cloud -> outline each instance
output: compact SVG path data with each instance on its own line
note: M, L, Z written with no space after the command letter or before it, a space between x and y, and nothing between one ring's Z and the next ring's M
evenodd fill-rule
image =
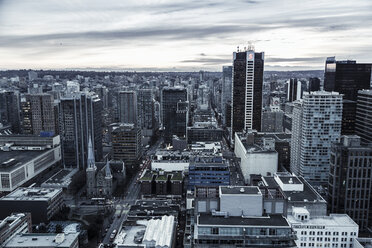
M294 58L276 57L272 57L268 56L266 59L266 62L271 62L275 63L280 62L299 62L303 63L312 62L318 62L325 61L326 58L324 57L310 57Z

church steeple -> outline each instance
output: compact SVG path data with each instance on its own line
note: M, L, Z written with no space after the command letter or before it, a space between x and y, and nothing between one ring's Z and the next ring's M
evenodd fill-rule
M87 165L87 169L93 169L95 170L96 168L95 163L94 152L92 142L91 136L89 136L88 147L88 152Z
M105 167L105 178L107 179L111 179L112 177L110 166L109 160L108 159Z

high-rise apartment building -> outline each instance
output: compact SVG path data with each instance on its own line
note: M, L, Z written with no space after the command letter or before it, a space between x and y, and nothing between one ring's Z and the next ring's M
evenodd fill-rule
M54 111L54 100L52 95L48 94L26 94L21 97L21 105L22 133L27 134L31 134L38 135L42 132L46 132L55 133L56 123Z
M62 143L62 151L65 167L73 167L83 169L87 167L88 137L92 137L94 151L96 160L99 161L102 159L102 102L96 94L92 93L76 93L61 98L59 110L60 112L60 132Z
M356 119L355 124L356 134L361 137L362 144L363 143L368 144L366 143L372 144L372 90L360 90L358 93L357 106L356 115Z
M341 142L333 144L331 150L329 179L328 184L328 208L331 213L347 213L358 225L361 230L366 230L367 227L371 227L372 221L372 166L372 147L362 146L360 142L360 137L355 135L341 137Z
M264 53L256 53L251 49L247 49L249 50L234 52L233 55L232 100L231 123L232 125L231 138L234 139L234 133L249 129L261 130L262 102L263 73L264 67Z
M118 104L119 118L120 122L125 123L132 123L136 125L137 125L138 118L137 103L137 93L134 91L121 91L120 93L119 91Z
M229 107L228 102L231 102L231 97L232 97L231 93L232 87L232 66L223 66L222 83L221 92L222 90L221 99L221 108L223 120L223 124L226 125L228 121L227 118L226 113L226 109Z
M162 123L164 131L164 137L166 142L170 143L172 137L177 131L177 117L176 119L177 111L177 107L179 102L187 102L187 90L184 88L175 87L169 88L171 87L167 87L162 89L161 96L161 113Z
M20 133L20 119L19 106L20 108L19 99L19 93L15 91L0 91L0 122L4 125L9 125L11 126L11 130L15 133Z
M341 135L342 105L342 95L336 92L317 91L319 92L304 93L302 106L298 109L294 108L292 137L291 146L293 150L291 158L291 168L293 172L300 176L302 176L311 183L315 185L325 185L328 183L329 163L330 148L332 143L338 141ZM298 114L294 112L298 110ZM297 120L296 118L302 119Z

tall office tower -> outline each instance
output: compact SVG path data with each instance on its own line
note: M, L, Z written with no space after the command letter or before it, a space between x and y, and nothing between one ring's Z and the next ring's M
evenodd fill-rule
M69 95L61 98L59 109L60 113L60 132L62 144L62 154L65 167L73 167L81 169L85 169L87 165L87 161L88 139L90 135L92 138L96 161L100 161L102 158L102 102L96 94L88 92L89 93L78 93Z
M329 57L326 61L325 67L324 82L324 91L333 91L338 92L343 95L343 99L345 99L353 101L357 101L358 90L370 89L371 85L371 68L372 64L368 64L356 63L356 61L346 60L348 61L336 61L335 57Z
M142 130L142 135L148 137L152 136L154 131L157 127L155 119L155 106L154 93L152 89L139 89L137 93L138 113L139 120L140 126Z
M26 94L21 97L21 105L22 133L29 134L40 135L41 132L45 132L56 133L55 127L56 127L55 121L54 106L54 100L52 95L48 94Z
M177 112L177 103L182 102L187 102L187 91L185 88L173 87L164 87L161 93L161 111L162 125L164 130L164 134L165 142L170 143L173 135L177 133L177 120L176 116Z
M302 107L297 109L295 105L293 116L292 145L291 168L293 172L309 181L315 185L325 185L328 183L329 163L329 157L331 144L338 141L341 135L342 105L342 95L336 92L331 92L319 91L304 94ZM302 114L294 112L302 110ZM303 119L301 121L295 118Z
M360 142L360 137L355 135L341 136L341 142L333 144L331 149L330 170L328 186L328 208L331 213L346 213L359 225L360 230L366 230L367 227L371 227L372 221L372 182L372 147L362 146Z
M222 87L221 102L222 108L221 108L223 120L223 125L227 126L226 125L228 121L230 122L231 120L227 120L226 112L226 108L228 107L227 103L230 101L231 103L231 97L232 97L231 93L232 87L232 66L223 66L222 83Z
M319 91L320 89L320 79L316 77L311 77L310 79L309 77L308 87L308 91L309 93L313 91Z
M288 82L287 95L287 99L289 102L293 102L293 101L301 99L303 94L302 87L302 86L301 82L296 79L298 78L291 78Z
M361 137L361 140L363 144L372 144L372 90L362 90L358 91L357 107L356 114L356 121L355 126L356 134Z
M283 132L283 126L284 112L277 107L277 108L272 107L269 109L265 109L267 110L263 111L262 118L262 132Z
M123 123L132 123L136 125L138 124L137 121L138 117L137 104L137 95L135 91L121 91L120 93L119 91L118 101L119 121Z
M0 91L0 122L4 125L10 125L11 127L12 132L16 133L20 133L20 116L19 93L14 91Z
M106 109L108 108L108 91L107 87L99 84L93 87L93 91L97 94L102 101L103 105L103 108Z
M112 140L112 160L118 160L122 161L127 165L133 167L136 163L140 159L142 155L141 144L141 129L133 124L121 123L115 123L110 125L111 134Z
M371 85L371 68L372 64L368 64L356 63L356 61L346 60L348 61L336 61L335 57L329 57L326 61L325 67L324 82L324 90L329 91L334 91L338 92L343 95L344 103L344 112L342 123L343 121L343 127L342 134L355 134L354 126L356 117L355 107L357 99L358 90L370 89ZM355 103L349 102L351 101ZM363 142L363 136L362 139Z
M264 67L264 53L256 53L251 49L241 52L239 51L233 53L232 102L231 121L232 127L231 134L231 138L234 139L234 133L249 129L261 130L262 102L263 73Z

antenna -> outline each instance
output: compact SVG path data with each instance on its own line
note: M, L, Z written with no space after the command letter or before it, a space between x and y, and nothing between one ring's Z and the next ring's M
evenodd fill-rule
M253 41L248 41L248 51L254 51L255 49L253 43Z

